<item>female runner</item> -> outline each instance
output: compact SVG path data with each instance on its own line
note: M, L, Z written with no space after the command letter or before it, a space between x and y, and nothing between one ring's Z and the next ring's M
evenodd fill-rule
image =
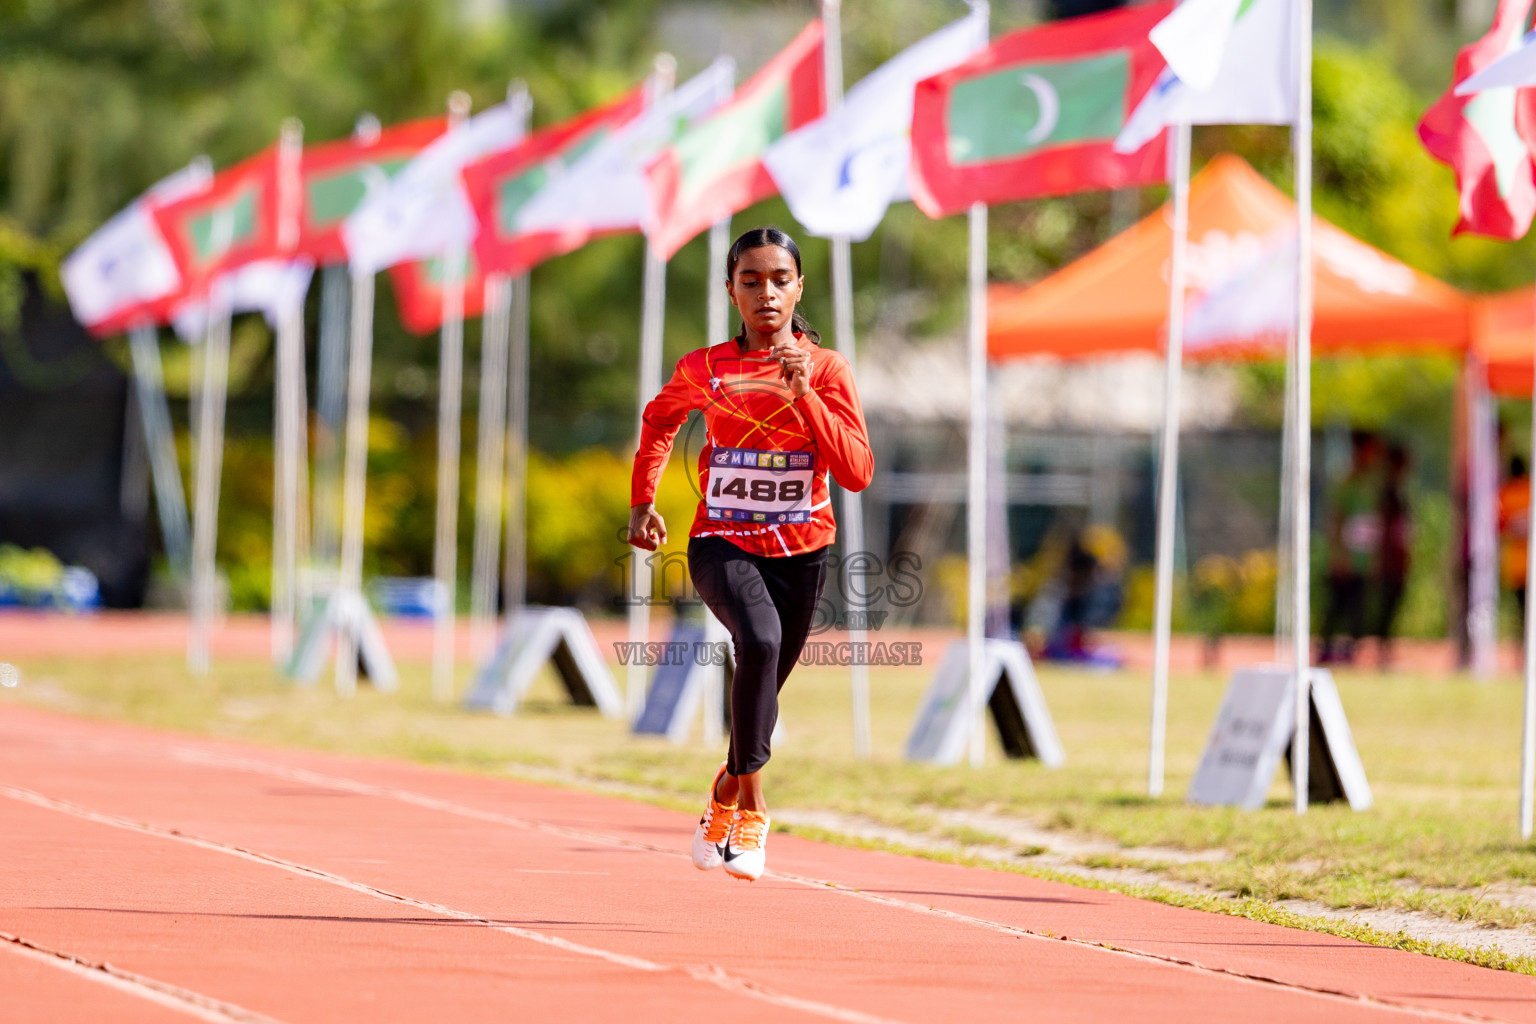
M734 877L755 881L763 873L769 820L761 779L778 713L778 694L801 652L825 583L829 548L835 536L827 478L854 492L869 484L874 460L849 364L841 354L819 348L820 337L796 310L804 285L799 248L787 234L773 227L744 232L728 250L726 288L743 321L740 333L731 341L691 352L678 361L672 378L646 407L633 473L628 542L649 551L666 542L666 528L652 501L675 436L691 409L702 409L708 435L697 465L701 499L689 534L688 561L694 588L732 635L736 666L731 691L731 731L727 761L718 768L692 843L692 862L703 871L721 864Z

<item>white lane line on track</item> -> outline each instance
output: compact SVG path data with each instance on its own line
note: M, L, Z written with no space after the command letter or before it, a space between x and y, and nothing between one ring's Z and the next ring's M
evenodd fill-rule
M649 973L679 972L689 977L756 1000L850 1024L901 1024L892 1020L829 1004L781 993L733 975L714 965L673 967L635 956L614 952L492 920L484 916L393 893L319 869L240 847L169 828L108 814L19 787L0 785L0 796L111 827L170 840L279 869L393 903L471 923L566 951ZM234 1020L266 1023L268 1019L253 1014L248 1018L213 1018L224 1024Z
M1277 988L1350 1004L1461 1024L1485 1024L1503 1019L1472 1013L1460 1013L1321 986L1307 985L1267 975L1233 970L1168 955L1111 946L1089 939L1041 934L1025 928L856 889L828 880L773 871L765 876L927 916L965 924L1007 936L1049 942L1068 942L1111 955L1159 963L1272 989ZM681 858L687 857L683 851L639 841L475 808L406 790L193 747L172 748L171 756L186 762L269 776L401 802L426 809L587 842Z
M275 1019L208 996L101 962L92 961L76 955L47 948L15 935L0 931L0 948L147 1001L213 1024L282 1024Z

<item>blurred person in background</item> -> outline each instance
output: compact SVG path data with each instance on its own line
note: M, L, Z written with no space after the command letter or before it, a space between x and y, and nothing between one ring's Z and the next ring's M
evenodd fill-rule
M1507 474L1498 494L1498 516L1500 539L1500 573L1502 585L1514 594L1520 614L1520 622L1523 629L1526 605L1529 526L1530 484L1526 460L1518 454L1509 458Z
M1127 544L1117 531L1103 524L1092 524L1072 534L1054 577L1044 586L1031 609L1030 621L1046 637L1040 654L1044 659L1111 668L1124 664L1120 654L1095 642L1093 631L1111 626L1124 604L1124 573L1128 556Z
M1374 632L1377 639L1378 667L1385 672L1391 661L1391 641L1396 620L1406 588L1410 563L1412 536L1411 506L1408 495L1408 480L1412 454L1402 442L1395 442L1388 446L1380 496L1381 545L1377 571L1377 613Z
M1318 664L1352 663L1356 646L1365 633L1371 577L1375 573L1381 552L1382 536L1380 467L1381 447L1379 438L1369 431L1357 429L1351 433L1352 463L1349 472L1332 493L1327 519L1328 603L1322 626ZM1339 640L1344 631L1349 639Z

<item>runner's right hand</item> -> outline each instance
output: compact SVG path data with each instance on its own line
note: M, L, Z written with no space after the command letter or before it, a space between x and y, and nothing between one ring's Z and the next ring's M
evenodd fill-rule
M628 527L628 543L644 550L653 551L667 542L667 534L663 518L656 510L654 504L632 506Z

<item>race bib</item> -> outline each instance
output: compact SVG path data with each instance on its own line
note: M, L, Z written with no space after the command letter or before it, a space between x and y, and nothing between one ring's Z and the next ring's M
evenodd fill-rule
M717 447L711 451L706 492L707 517L712 520L774 524L807 522L809 518L815 467L813 452L789 452Z

